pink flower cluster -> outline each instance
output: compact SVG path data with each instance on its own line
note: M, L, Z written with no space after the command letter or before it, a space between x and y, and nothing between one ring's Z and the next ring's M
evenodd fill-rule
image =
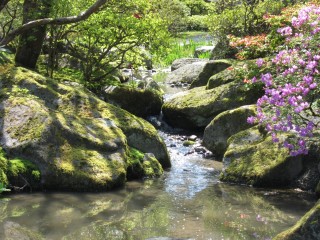
M265 95L257 101L257 116L248 118L248 123L253 123L257 122L266 126L266 130L271 133L274 142L279 142L278 133L287 133L294 136L289 138L282 144L290 150L291 155L308 154L306 141L312 136L314 131L320 124L320 113L318 105L313 102L319 99L319 78L320 54L319 50L320 28L320 7L314 6L303 7L299 12L298 16L292 18L292 26L287 26L279 29L278 33L287 37L287 46L272 59L272 63L276 70L276 74L267 73L260 76L260 80L265 84ZM261 60L257 60L256 64L260 67L265 63Z

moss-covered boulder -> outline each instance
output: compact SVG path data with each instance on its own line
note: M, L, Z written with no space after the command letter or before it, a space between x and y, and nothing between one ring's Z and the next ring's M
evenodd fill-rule
M223 158L224 169L220 176L220 180L224 181L251 185L259 187L277 187L290 185L299 175L302 172L303 168L302 160L300 156L294 157L290 156L288 149L282 147L278 144L273 142L271 137L257 127L254 127L238 133L229 138L227 150ZM288 136L282 136L280 141L284 141Z
M140 89L124 85L119 86L110 86L105 88L103 94L105 101L124 109L137 116L142 117L146 117L152 115L157 115L160 113L163 102L162 94L160 92L148 89Z
M252 88L248 89L240 82L235 81L206 91L205 87L199 87L174 95L164 103L162 110L164 115L169 124L173 126L188 129L193 129L204 128L219 114L225 111L230 110L245 105L256 103L257 100L263 93L262 89Z
M313 240L320 239L320 201L318 201L315 206L298 221L294 226L287 230L279 234L275 237L274 236L273 240Z
M206 148L214 153L216 157L221 158L224 154L227 148L227 142L228 138L237 133L244 130L252 127L252 125L247 123L247 118L250 116L256 115L256 105L247 105L234 109L223 112L215 117L205 129L203 139L203 144Z
M41 183L44 188L50 189L73 190L81 191L88 190L104 190L123 185L126 179L127 166L130 160L130 146L144 152L152 152L164 167L170 166L170 162L166 148L153 126L144 120L101 100L80 85L73 83L62 84L25 69L6 65L1 67L2 73L0 80L2 87L0 94L0 143L10 158L18 157L22 159L27 159L37 166L41 174ZM131 138L134 134L138 138L147 140L148 144L144 145Z

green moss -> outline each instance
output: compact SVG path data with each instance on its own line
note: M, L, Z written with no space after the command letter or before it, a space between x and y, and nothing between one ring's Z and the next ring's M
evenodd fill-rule
M8 175L9 179L14 179L19 177L19 175L20 175L24 176L27 180L34 183L35 182L40 182L41 176L41 175L40 171L36 165L31 162L27 160L16 158L15 159L9 160L8 163Z
M0 76L0 97L5 107L0 113L5 122L3 131L9 138L8 144L12 149L13 154L17 151L37 164L42 171L43 175L36 169L29 170L30 166L11 159L10 168L10 178L16 181L18 176L27 171L29 176L35 180L42 178L43 186L48 189L54 189L86 191L106 190L116 186L120 186L125 183L128 161L136 172L142 170L140 177L145 175L142 158L135 153L130 161L127 152L129 137L134 138L133 143L138 137L146 143L141 147L153 152L158 151L166 157L166 148L154 127L146 121L112 105L105 103L80 85L72 83L62 84L26 69L18 67L1 65L0 70L4 70Z
M163 169L161 165L157 159L154 156L146 155L143 162L143 167L145 176L150 178L154 177L158 177L162 175L163 173Z
M134 148L130 148L129 151L128 163L127 172L127 178L130 179L146 177L157 177L162 175L163 174L163 170L161 165L157 159L155 158L153 154L145 154Z
M126 156L119 153L113 153L103 152L96 150L90 150L83 146L78 146L70 145L67 141L60 147L59 151L60 158L57 158L54 163L54 171L57 174L50 176L50 183L49 188L62 189L72 189L80 191L90 191L106 189L110 189L116 186L122 186L125 181L125 165L123 161L126 157Z
M144 175L145 174L144 169L142 164L144 156L144 153L143 153L138 150L134 148L129 148L128 160L127 165L127 179L129 180L133 179L142 178Z
M287 149L281 147L277 144L272 142L272 136L265 136L259 132L258 128L256 127L251 129L243 131L233 136L228 140L229 146L227 151L224 156L224 162L227 166L224 172L221 173L220 179L223 181L243 183L256 186L284 186L288 184L298 175L302 168L301 158L291 158ZM283 136L281 141L282 141L288 136Z
M8 114L7 121L10 121L12 123L5 129L9 134L11 138L16 139L20 142L28 141L33 140L33 141L40 138L47 124L46 121L48 117L48 112L44 109L42 107L37 101L22 97L16 97L8 99L8 104L10 105L10 109L7 111L14 111L18 114L12 114Z
M5 153L1 147L0 148L0 183L4 185L7 185L8 184L8 180L6 175L7 169L7 163L8 165L7 159L5 155Z

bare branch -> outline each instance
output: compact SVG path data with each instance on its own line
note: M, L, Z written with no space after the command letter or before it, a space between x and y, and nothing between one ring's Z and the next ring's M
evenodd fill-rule
M5 38L1 40L0 45L1 46L7 45L9 43L17 36L30 29L36 27L47 25L61 25L79 22L85 20L91 16L94 13L98 12L103 5L108 1L106 0L98 0L86 10L82 12L78 15L77 16L73 16L57 18L45 18L31 21L25 24L10 32Z
M0 0L0 13L6 5L7 5L10 0Z

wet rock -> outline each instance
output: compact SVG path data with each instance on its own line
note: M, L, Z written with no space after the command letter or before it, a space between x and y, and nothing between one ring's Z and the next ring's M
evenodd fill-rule
M194 148L195 152L200 153L205 153L206 151L206 149L205 148L201 146L198 146Z
M171 71L173 71L177 70L177 69L189 64L191 64L197 62L205 62L209 61L205 59L193 58L180 58L182 59L177 59L172 63L171 67Z
M185 147L191 146L195 144L195 142L190 140L185 141L183 142L183 146L187 146Z
M214 154L212 152L208 151L206 151L203 155L203 157L207 159L215 157L214 156Z
M192 141L196 141L197 140L197 136L196 135L192 135L188 137L188 140Z

